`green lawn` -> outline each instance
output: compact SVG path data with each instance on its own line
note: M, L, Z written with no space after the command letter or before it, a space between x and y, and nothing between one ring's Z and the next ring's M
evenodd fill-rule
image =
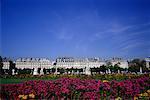
M20 83L28 80L32 80L32 79L8 79L6 78L6 79L1 78L0 80L2 81L0 81L1 84L12 84L12 83ZM33 79L33 80L35 80Z
M0 84L7 84L20 83L25 81L34 80L54 80L56 79L48 78L41 78L43 79L35 78L23 78L25 79L18 78L14 79L16 78L0 78Z

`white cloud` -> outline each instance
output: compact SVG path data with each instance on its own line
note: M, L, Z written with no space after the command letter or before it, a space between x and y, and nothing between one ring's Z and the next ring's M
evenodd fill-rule
M138 43L140 42L136 43L132 43L127 45L122 48L123 51L130 50L136 47L138 47L144 44L142 43Z
M116 40L125 38L123 39L126 39L131 38L135 36L143 33L150 32L150 31L149 29L143 30L136 30L142 27L144 27L150 25L150 23L141 24L135 25L137 24L131 25L123 25L117 22L112 22L114 23L108 23L111 25L104 25L109 27L102 29L104 30L99 30L99 32L94 33L90 38L89 36L89 40L93 42L94 41L99 39L103 39L111 36L111 39L115 39Z

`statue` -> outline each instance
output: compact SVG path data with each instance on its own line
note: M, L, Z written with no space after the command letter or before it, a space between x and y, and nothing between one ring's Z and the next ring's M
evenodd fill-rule
M36 68L34 68L33 75L38 75L38 69Z

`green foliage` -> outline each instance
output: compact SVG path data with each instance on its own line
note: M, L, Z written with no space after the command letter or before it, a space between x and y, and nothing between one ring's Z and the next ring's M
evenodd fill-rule
M143 72L148 72L149 71L147 67L146 69L146 64L145 60L135 59L133 60L129 63L129 66L128 71L131 72L136 72L134 73L140 72L140 67L141 67Z
M100 66L100 71L104 72L105 73L106 73L107 67L105 65L101 65L103 66Z
M18 69L18 75L23 74L31 74L32 70L30 69Z

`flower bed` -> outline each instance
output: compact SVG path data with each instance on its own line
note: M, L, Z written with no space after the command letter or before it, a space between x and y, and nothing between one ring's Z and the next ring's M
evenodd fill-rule
M113 99L117 98L128 99L145 97L145 98L149 99L150 95L150 79L148 76L144 76L136 79L131 79L120 81L120 82L113 80L109 82L110 81L104 80L105 81L90 79L91 80L85 79L87 80L82 80L78 78L62 78L52 81L40 81L42 80L34 81L27 81L22 83L16 84L8 84L0 85L1 87L1 99L47 99L67 99L71 100L78 99L92 99L97 100L106 98L107 99Z

